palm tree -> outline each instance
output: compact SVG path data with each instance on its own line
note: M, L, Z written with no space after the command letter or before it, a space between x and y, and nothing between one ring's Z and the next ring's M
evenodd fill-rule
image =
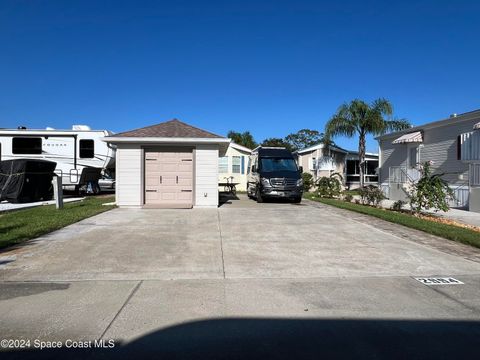
M390 131L397 131L406 129L411 126L407 120L403 119L392 119L393 109L392 103L381 97L370 104L358 99L352 101L341 105L331 119L326 123L325 130L325 134L328 139L337 136L345 136L350 138L358 134L359 140L358 150L360 163L359 169L360 175L360 187L364 186L365 157L366 145L366 134L380 135Z

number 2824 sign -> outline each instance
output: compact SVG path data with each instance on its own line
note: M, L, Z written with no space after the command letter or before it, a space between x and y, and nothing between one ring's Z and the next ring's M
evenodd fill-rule
M464 284L464 283L454 278L450 277L416 277L415 279L425 285L431 286L434 285L455 285Z

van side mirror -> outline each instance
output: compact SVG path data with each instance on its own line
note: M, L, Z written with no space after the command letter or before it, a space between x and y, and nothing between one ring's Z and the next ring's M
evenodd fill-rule
M252 167L252 172L255 173L257 172L256 166L254 164Z
M299 172L302 173L303 173L303 166L300 166L299 168Z

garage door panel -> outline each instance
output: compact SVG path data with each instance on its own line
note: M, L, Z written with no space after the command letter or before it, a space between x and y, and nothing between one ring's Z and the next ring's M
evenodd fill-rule
M180 163L177 168L178 171L181 172L186 172L191 173L193 168L192 164L190 164Z
M170 202L176 200L176 193L174 192L162 192L161 194L161 198L163 201L167 201Z
M189 208L192 204L193 196L193 154L185 152L146 152L145 157L145 174L146 184L145 204L149 205L170 206L183 205Z
M147 189L145 194L145 198L146 202L157 201L159 198L159 194L156 190L148 189Z
M162 185L167 186L176 186L176 178L174 176L168 175L164 175L162 181Z
M145 158L147 162L152 161L156 161L160 158L160 154L157 152L146 152L145 154Z
M172 172L172 173L177 171L178 170L178 166L175 162L175 164L163 164L161 168L161 171L164 172Z
M191 201L192 199L192 192L190 191L183 191L178 194L178 199L184 201Z
M179 175L178 181L178 185L183 186L181 187L185 187L187 186L191 191L193 183L193 182L191 178L187 178L180 176Z
M146 179L146 186L149 187L155 187L160 185L160 177L158 176L148 176Z

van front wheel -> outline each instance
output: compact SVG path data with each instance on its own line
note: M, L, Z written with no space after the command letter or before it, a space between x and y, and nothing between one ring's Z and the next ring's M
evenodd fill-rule
M256 199L257 203L263 203L264 201L263 197L262 197L260 189L257 188L256 193Z

